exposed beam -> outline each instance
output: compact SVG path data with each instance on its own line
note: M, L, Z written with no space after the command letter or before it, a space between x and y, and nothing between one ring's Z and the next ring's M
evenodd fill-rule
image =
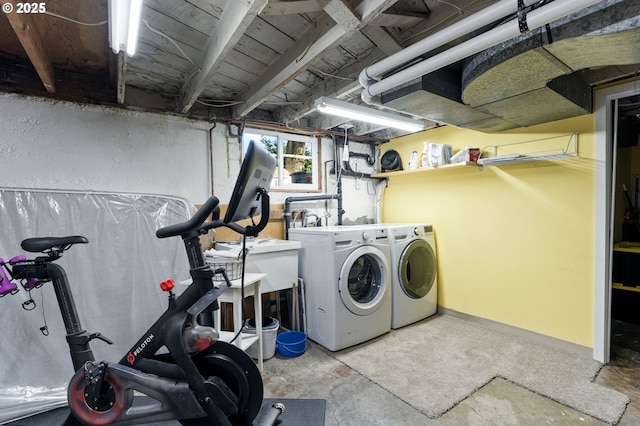
M241 99L243 103L234 107L233 116L238 117L244 117L264 101L273 93L285 85L308 67L311 61L319 57L328 49L335 46L361 28L395 3L398 0L363 0L353 9L354 15L360 17L360 22L355 28L348 30L341 26L336 24L334 20L327 16L319 20L314 27L309 30L271 66L242 94Z
M284 2L282 1L272 1L261 11L260 15L283 15L298 14L314 12L318 12L322 10L322 6L314 0L288 1Z
M361 88L357 80L360 71L370 65L382 59L399 51L403 48L384 28L369 25L361 28L360 32L368 38L377 48L362 59L341 70L340 75L344 79L330 79L324 80L321 84L314 87L312 96L304 100L303 103L292 107L283 108L279 114L279 119L283 122L289 123L296 122L315 110L314 102L318 97L323 96L335 98L339 98ZM351 81L346 79L352 77Z
M435 7L431 9L428 14L428 19L422 19L421 22L414 25L404 35L403 42L407 45L413 44L455 23L486 7L486 1L470 0L458 0L455 5L451 2L442 2L442 7ZM398 17L402 15L391 14L387 16L381 16L372 22L372 25L393 25L390 21L392 17Z
M351 93L362 89L358 81L358 76L361 70L383 58L385 55L377 48L361 59L340 70L339 76L343 78L328 78L313 87L311 95L302 101L302 104L282 108L278 117L281 122L292 123L297 121L314 111L315 107L314 103L317 98L323 96L334 98L343 98Z
M181 110L184 114L191 108L216 72L220 67L224 59L234 47L254 19L268 2L268 0L226 0L221 17L205 46L203 53L192 73L192 77L184 83L181 93Z
M35 69L47 92L52 93L56 91L54 76L54 69L53 64L48 56L43 38L34 22L34 14L24 13L16 13L18 0L7 0L6 4L10 4L13 8L13 12L5 13L8 19L21 44Z
M361 23L359 17L355 15L353 11L345 4L343 0L316 0L322 7L325 12L339 25L346 31L349 32L359 27Z
M362 25L359 19L342 0L315 0L323 5L323 9L331 18L348 32L351 33L357 28L361 28L360 31L385 53L387 56L398 52L402 48L384 28Z
M364 35L373 43L383 51L385 55L389 56L394 54L398 52L404 48L384 29L385 28L372 26L368 26L361 29L361 33Z
M268 68L260 76L241 96L243 103L235 106L233 116L238 117L244 117L280 88L293 79L299 73L303 71L310 62L335 43L345 33L330 17L326 16L317 21L315 26L309 30Z
M387 12L382 14L370 23L373 26L381 26L385 27L402 26L409 26L416 25L422 22L430 17L430 13L400 13L398 12L390 13Z

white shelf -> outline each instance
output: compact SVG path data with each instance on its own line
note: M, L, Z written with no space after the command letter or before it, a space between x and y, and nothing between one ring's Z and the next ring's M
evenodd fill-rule
M493 148L493 156L478 159L478 166L499 166L513 164L532 162L561 160L573 158L577 158L578 154L578 132L573 133L533 140L490 146L484 149L483 152L488 148Z
M258 341L258 335L241 332L239 336L233 343L238 347L244 351ZM230 331L221 331L219 340L229 343L235 335L235 333Z
M447 164L436 167L429 167L372 174L371 177L386 179L391 177L413 175L436 172L442 172L474 166L482 169L483 166L500 166L521 163L545 161L564 160L578 157L578 132L532 140L489 146L483 149L482 154L487 150L492 150L492 156L479 158L477 162L466 162Z
M372 178L387 178L395 176L407 175L412 174L419 174L427 172L434 172L441 171L464 168L470 166L477 166L476 162L460 162L462 163L445 164L440 166L434 167L425 167L416 169L395 171L386 172L382 173L372 174Z

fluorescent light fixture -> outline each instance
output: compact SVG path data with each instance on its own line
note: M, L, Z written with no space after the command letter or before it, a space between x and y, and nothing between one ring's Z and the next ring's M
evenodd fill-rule
M135 52L137 41L143 0L109 0L109 35L110 45L115 54L121 50L125 50L129 56L133 56Z
M320 112L341 117L385 126L413 132L424 130L424 124L420 121L383 111L330 98L325 97L321 97L315 100L315 107Z

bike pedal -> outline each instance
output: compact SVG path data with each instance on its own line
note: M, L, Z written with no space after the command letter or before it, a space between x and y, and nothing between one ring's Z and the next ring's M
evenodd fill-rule
M239 399L228 387L220 377L211 377L204 381L204 387L208 396L214 401L215 405L219 407L227 416L237 414L238 410Z

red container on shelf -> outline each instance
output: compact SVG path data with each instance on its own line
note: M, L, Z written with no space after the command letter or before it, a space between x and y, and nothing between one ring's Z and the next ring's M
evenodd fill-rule
M472 162L477 162L480 156L480 149L478 148L470 148L468 149L469 161Z

